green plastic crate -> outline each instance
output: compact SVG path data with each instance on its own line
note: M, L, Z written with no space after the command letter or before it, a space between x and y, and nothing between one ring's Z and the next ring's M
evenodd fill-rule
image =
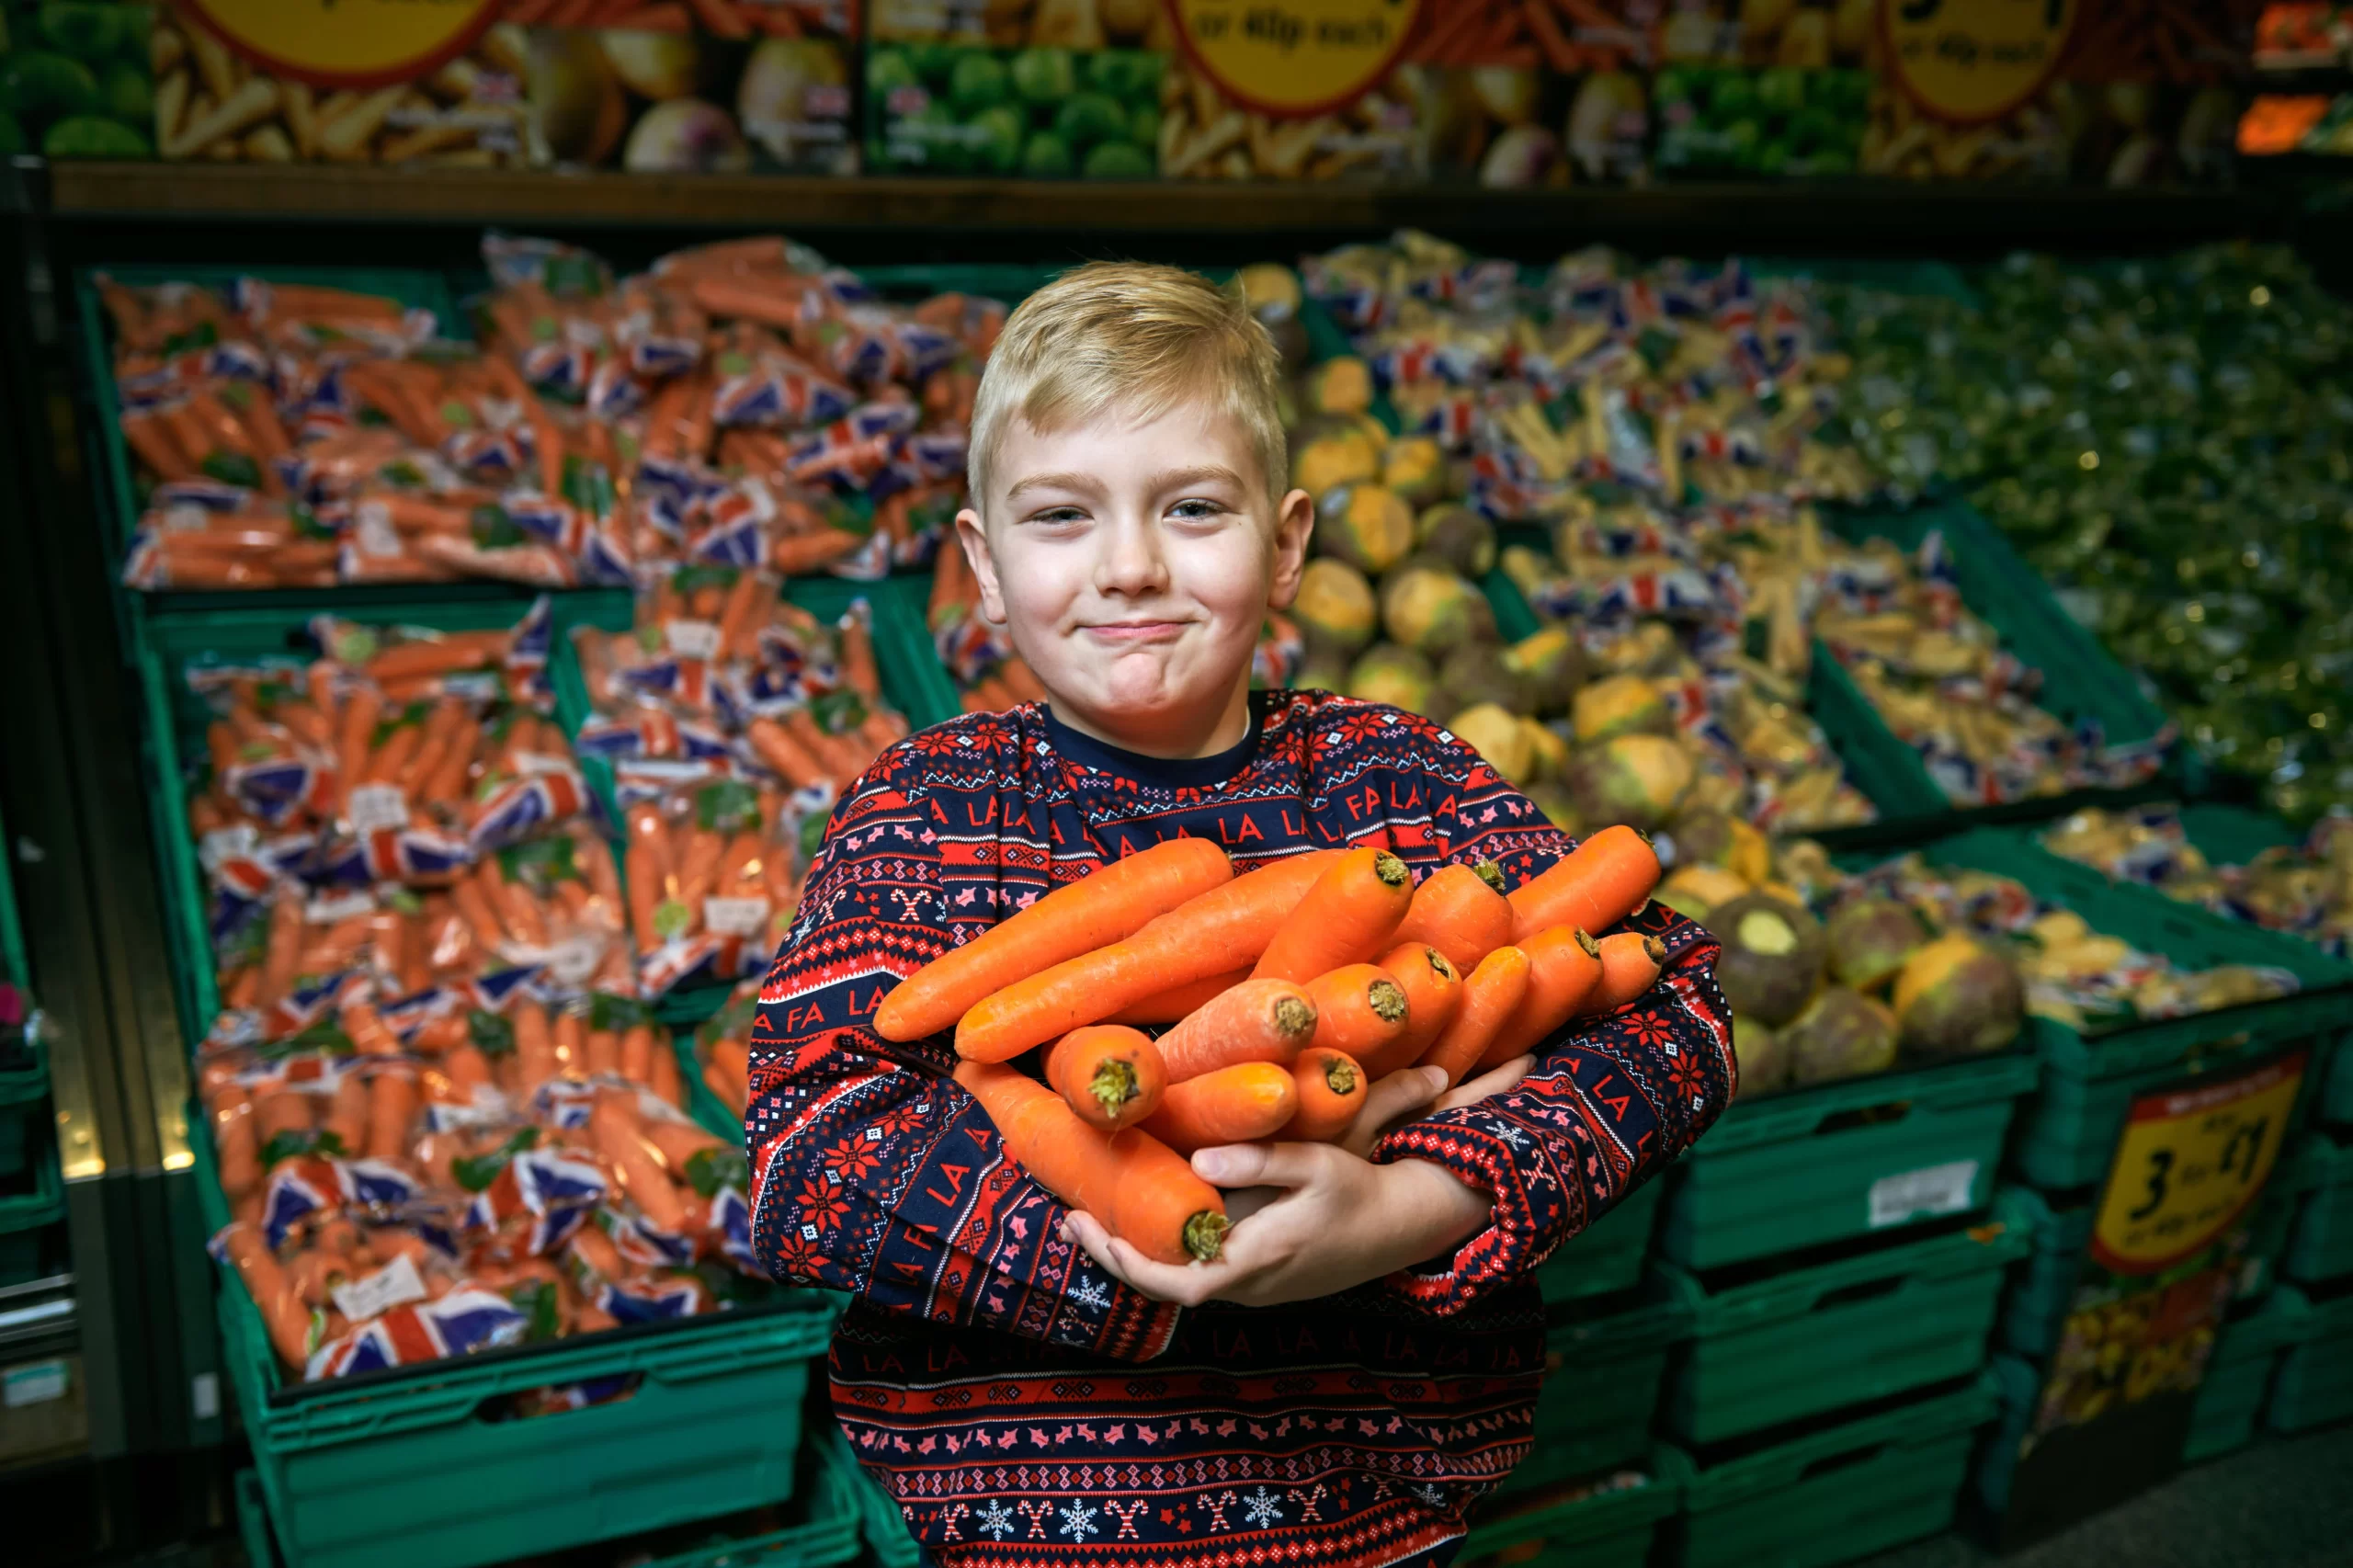
M2314 1119L2334 1126L2353 1126L2353 1040L2339 1036L2324 1069L2313 1108Z
M1682 1442L1709 1444L1968 1375L1983 1368L2006 1265L2026 1253L2030 1243L2022 1208L2005 1195L1985 1223L1718 1288L1673 1266L1661 1267L1671 1297L1693 1317L1693 1338L1673 1378L1664 1419L1665 1431Z
M2269 1428L2284 1432L2298 1432L2353 1416L2353 1294L2340 1282L2326 1295L2284 1283L2275 1293L2275 1301L2285 1320L2281 1331L2290 1343L2275 1376L2266 1419Z
M2043 850L2029 832L1980 828L1926 846L1930 863L1973 868L2012 877L2046 903L2075 911L2096 929L2194 970L2229 963L2269 965L2294 972L2305 989L2290 996L2177 1018L2131 1025L2088 1036L2050 1019L2029 1017L2027 1030L2043 1066L2040 1088L2023 1113L2012 1156L2026 1182L2046 1190L2069 1190L2103 1181L2132 1097L2161 1084L2232 1070L2273 1051L2324 1042L2346 1026L2353 967L2326 957L2312 945L2170 900L2148 889L2116 883L2099 871Z
M1981 1437L1971 1468L1971 1489L1993 1515L1999 1516L2006 1510L2011 1483L2022 1442L2036 1405L2040 1379L2034 1367L2014 1356L1997 1355L1989 1360L1986 1375L1997 1390L1996 1423Z
M44 1139L32 1142L29 1176L21 1169L6 1185L21 1184L23 1190L0 1196L0 1286L17 1284L42 1277L48 1270L52 1228L63 1221L65 1211L63 1187L53 1151Z
M2271 1380L2290 1327L2290 1314L2274 1302L2267 1302L2254 1312L2225 1324L2217 1337L2193 1409L2191 1426L2183 1452L2184 1460L2196 1462L2235 1450L2254 1440Z
M32 1061L29 1066L11 1072L0 1072L0 1186L16 1180L24 1170L30 1152L39 1142L39 1130L46 1119L48 1083L46 1047L37 1036L28 1041ZM0 857L5 857L5 837L0 837Z
M2017 1099L2033 1087L2038 1067L2031 1056L2016 1052L1809 1088L1733 1105L1681 1161L1657 1244L1663 1256L1688 1268L1702 1269L1855 1237L1982 1208L1992 1199L1995 1171Z
M150 821L165 895L174 985L185 1040L197 1042L208 1034L220 1008L207 913L206 883L188 820L184 761L204 755L204 728L211 714L183 678L191 666L309 656L304 634L313 611L282 606L143 617L135 661L145 714L146 780ZM353 619L379 625L411 624L446 631L478 630L512 625L527 604L513 599L451 602L420 599L381 603ZM560 685L573 654L569 631L581 623L618 630L630 624L631 600L625 590L554 596L551 678Z
M1949 1528L1968 1469L1974 1430L1995 1415L1997 1387L1989 1375L1973 1383L1711 1463L1706 1455L1696 1456L1699 1468L1687 1491L1681 1561L1685 1568L1826 1568Z
M1531 1452L1499 1487L1500 1492L1517 1494L1628 1464L1645 1452L1672 1346L1690 1333L1691 1314L1688 1307L1654 1292L1638 1304L1556 1323L1547 1331L1545 1376L1536 1404Z
M1963 502L1942 502L1902 511L1827 509L1824 521L1849 541L1885 537L1908 553L1933 529L1941 529L1950 549L1962 601L1999 634L2004 648L2043 674L2038 703L2071 726L2086 719L2098 722L2109 744L2149 741L2165 728L2166 719L2091 634L2062 609L2042 580L1984 518ZM1836 751L1849 778L1878 808L1881 823L1910 824L1925 833L1957 829L1971 812L1953 804L1928 774L1914 748L1893 733L1822 642L1815 642L1806 706Z
M1641 1280L1656 1211L1665 1188L1663 1178L1654 1177L1569 1242L1534 1272L1533 1278L1549 1303L1569 1302L1629 1290Z
M922 1560L922 1550L911 1533L900 1508L856 1460L836 1426L831 1433L831 1446L848 1468L860 1521L861 1534L870 1552L883 1568L915 1568Z
M419 270L260 266L249 267L136 265L80 269L74 278L74 295L80 320L76 347L96 403L91 430L106 536L119 549L127 544L139 513L133 470L119 421L120 407L112 369L109 324L95 283L96 275L103 272L119 283L137 287L178 280L222 289L240 277L250 276L278 283L335 288L384 295L434 312L439 335L450 335L461 324L452 298L440 274Z
M1660 1527L1678 1512L1690 1471L1689 1460L1675 1449L1659 1444L1639 1468L1648 1478L1647 1485L1553 1502L1542 1496L1513 1497L1501 1508L1489 1505L1477 1516L1454 1561L1463 1568L1644 1568Z
M2305 1140L2298 1172L2302 1194L2282 1269L2290 1278L2304 1284L2331 1280L2353 1272L2353 1147L2324 1134L2313 1134Z

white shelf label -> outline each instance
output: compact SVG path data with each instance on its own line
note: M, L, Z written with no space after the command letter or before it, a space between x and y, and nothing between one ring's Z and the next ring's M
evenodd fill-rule
M1980 1162L1970 1159L1880 1177L1869 1189L1869 1224L1873 1229L1903 1223L1916 1218L1929 1218L1965 1211L1971 1205L1972 1192L1980 1168Z

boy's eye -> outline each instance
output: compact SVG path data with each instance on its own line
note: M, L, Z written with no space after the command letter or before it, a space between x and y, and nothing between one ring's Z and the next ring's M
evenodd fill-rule
M1058 523L1083 521L1086 516L1083 510L1075 506L1065 506L1051 507L1031 515L1029 521L1040 523Z
M1189 498L1175 504L1171 508L1172 515L1180 518L1205 519L1222 515L1228 508L1222 503L1212 500L1199 498Z

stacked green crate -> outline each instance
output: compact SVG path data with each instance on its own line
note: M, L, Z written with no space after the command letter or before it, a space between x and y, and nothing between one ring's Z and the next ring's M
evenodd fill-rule
M1455 1560L1463 1568L1644 1568L1661 1527L1679 1510L1689 1472L1688 1460L1672 1448L1654 1447L1643 1461L1613 1475L1492 1504L1476 1515Z
M1689 1334L1691 1318L1686 1307L1653 1290L1643 1299L1583 1302L1555 1309L1555 1319L1547 1330L1545 1372L1535 1412L1530 1452L1498 1489L1506 1494L1530 1492L1596 1474L1635 1461L1649 1446L1655 1411L1673 1346Z
M26 949L9 869L13 858L5 827L0 825L0 980L14 987L20 1016L7 1028L22 1043L0 1046L0 1288L42 1277L62 1256L60 1227L64 1213L63 1192L49 1117L49 1088L45 1049L32 1022Z
M2353 1279L2339 1278L2325 1286L2302 1287L2283 1283L2274 1295L2282 1321L2280 1331L2287 1346L2273 1381L2266 1419L2271 1429L2292 1433L2353 1417Z
M1664 1177L1655 1177L1643 1185L1578 1235L1573 1238L1535 1271L1533 1278L1548 1303L1568 1303L1628 1290L1640 1282L1650 1249L1651 1234L1665 1184Z
M2292 1314L2276 1301L2268 1301L2254 1310L2233 1317L2218 1333L2193 1410L2191 1428L2185 1444L2183 1459L2193 1463L2244 1448L2255 1437L2275 1369L2294 1325Z
M2296 1171L2299 1201L2281 1272L2302 1285L2321 1285L2353 1273L2353 1142L2324 1131L2309 1135L2303 1145Z

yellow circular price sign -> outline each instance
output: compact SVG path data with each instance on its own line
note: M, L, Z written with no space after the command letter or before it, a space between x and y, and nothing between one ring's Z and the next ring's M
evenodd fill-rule
M2262 1191L2286 1137L2306 1061L2302 1054L2271 1063L2233 1081L2147 1096L2134 1102L2096 1221L2092 1252L2100 1264L2117 1274L2149 1275L2188 1257L2220 1237Z
M1403 51L1419 13L1420 0L1173 0L1172 10L1180 41L1195 66L1235 103L1277 117L1303 117L1332 111L1362 95L1384 78Z
M1881 0L1881 17L1887 55L1901 87L1925 113L1949 122L1967 124L2000 119L2040 91L2061 63L2079 11L2079 0Z
M462 53L498 16L503 0L182 0L182 4L225 43L272 74L323 85L355 88L385 85L428 73Z

